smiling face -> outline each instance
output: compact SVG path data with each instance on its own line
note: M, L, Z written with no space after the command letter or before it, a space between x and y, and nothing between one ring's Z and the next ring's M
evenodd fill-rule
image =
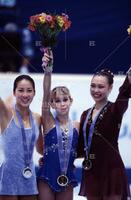
M99 103L107 101L108 96L111 91L112 87L112 85L109 85L109 84L108 80L106 76L98 75L96 75L92 78L90 88L90 92L92 97L96 103Z
M35 93L32 83L28 80L25 79L21 80L17 82L17 86L14 91L14 94L16 98L16 104L21 107L29 107L29 106L31 103L35 94Z

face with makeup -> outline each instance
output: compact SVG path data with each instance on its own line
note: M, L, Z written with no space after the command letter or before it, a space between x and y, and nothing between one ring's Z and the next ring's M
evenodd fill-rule
M16 80L14 83L14 95L16 98L16 102L17 106L24 107L29 107L29 106L31 103L34 97L35 93L34 82L32 82L32 79L28 78L28 75L26 78L26 75L23 75L23 78L22 76L17 79Z
M112 85L110 85L107 77L105 76L99 75L95 75L92 79L91 81L90 90L91 95L95 102L98 103L99 101L99 103L107 101L109 93L110 93L112 89Z
M72 98L70 96L69 90L65 87L56 87L58 88L54 88L52 91L51 96L51 105L53 109L55 109L57 114L60 115L68 115L70 108L70 107L72 103Z

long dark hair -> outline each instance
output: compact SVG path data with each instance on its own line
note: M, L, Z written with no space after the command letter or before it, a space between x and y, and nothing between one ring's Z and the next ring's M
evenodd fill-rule
M14 81L13 91L14 93L16 89L19 82L25 79L26 80L30 81L30 83L31 83L34 90L35 92L35 83L33 79L28 75L19 75Z

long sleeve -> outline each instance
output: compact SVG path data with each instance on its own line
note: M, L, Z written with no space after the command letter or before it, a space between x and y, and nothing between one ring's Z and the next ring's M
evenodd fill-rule
M118 118L123 115L126 110L127 110L128 106L129 98L131 98L131 84L128 79L128 78L127 76L123 84L122 85L119 89L119 93L114 105L112 108L112 112L114 113L118 113Z
M87 113L87 111L84 111L81 116L80 123L80 128L78 141L77 152L77 157L79 158L80 157L84 157L85 154L84 149L84 142L83 131L83 127L84 121L86 117Z

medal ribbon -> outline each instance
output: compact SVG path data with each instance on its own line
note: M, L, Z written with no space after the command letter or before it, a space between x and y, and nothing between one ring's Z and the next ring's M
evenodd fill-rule
M88 156L90 151L92 139L94 131L94 128L98 117L103 108L108 104L106 103L107 104L103 106L95 117L92 123L91 124L89 131L88 140L87 142L86 133L86 129L87 123L89 119L90 115L92 112L94 108L93 106L89 111L87 115L83 126L83 130L84 142L84 148L86 155L86 159L88 159Z
M31 160L33 152L34 145L35 139L35 127L33 118L32 113L29 109L29 112L30 122L32 129L32 134L31 141L28 149L27 141L26 137L25 130L21 115L18 109L14 109L16 110L16 114L18 119L19 125L20 123L21 130L23 141L24 156L25 162L25 166L28 167L29 167Z
M59 159L61 171L62 174L66 175L68 167L69 160L70 156L71 149L73 136L73 127L71 121L68 122L68 126L69 134L68 136L65 136L65 141L63 141L63 135L62 137L63 132L60 127L60 124L57 118L55 119L56 127L57 134L58 148Z

